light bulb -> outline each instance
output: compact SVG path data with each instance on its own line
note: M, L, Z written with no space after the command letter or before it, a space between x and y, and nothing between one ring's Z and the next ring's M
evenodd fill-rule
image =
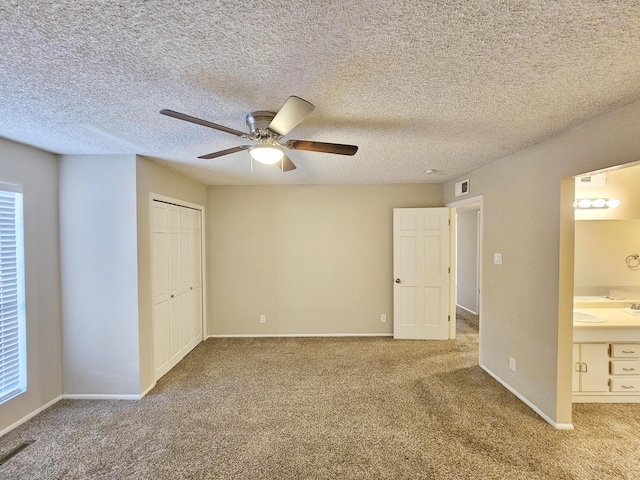
M620 205L620 201L617 199L610 199L606 201L606 206L610 208L615 208L619 206Z
M581 208L590 208L592 204L592 201L589 199L582 199L578 201L578 207Z
M282 149L276 146L268 145L255 145L249 148L249 153L254 160L261 163L266 164L274 164L283 159L284 153Z
M592 207L595 208L602 208L606 206L606 200L604 199L594 199L592 202Z

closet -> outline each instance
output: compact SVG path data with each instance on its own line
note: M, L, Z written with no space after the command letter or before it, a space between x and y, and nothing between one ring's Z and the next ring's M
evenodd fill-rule
M202 211L194 208L153 200L152 205L152 242L153 356L155 380L159 379L172 368L203 339L202 244Z

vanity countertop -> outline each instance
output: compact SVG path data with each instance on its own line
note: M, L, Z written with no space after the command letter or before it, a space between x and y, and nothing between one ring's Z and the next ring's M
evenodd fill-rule
M573 310L596 316L607 321L600 323L591 323L573 322L574 342L587 341L640 341L640 315L636 314L628 313L626 308L575 308Z
M574 308L575 311L583 312L600 318L606 320L606 322L598 323L591 323L573 322L574 329L598 329L621 328L627 328L640 327L640 312L637 314L628 313L628 308Z

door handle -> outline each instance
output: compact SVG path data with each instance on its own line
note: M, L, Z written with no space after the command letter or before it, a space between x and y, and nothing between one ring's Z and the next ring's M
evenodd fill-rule
M399 283L397 284L401 283L401 280L398 278L396 278L395 281L395 283Z

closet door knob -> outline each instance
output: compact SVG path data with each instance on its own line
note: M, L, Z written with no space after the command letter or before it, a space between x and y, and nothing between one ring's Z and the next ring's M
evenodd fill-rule
M401 282L402 281L398 278L396 278L395 280L395 284L396 283L400 284Z

